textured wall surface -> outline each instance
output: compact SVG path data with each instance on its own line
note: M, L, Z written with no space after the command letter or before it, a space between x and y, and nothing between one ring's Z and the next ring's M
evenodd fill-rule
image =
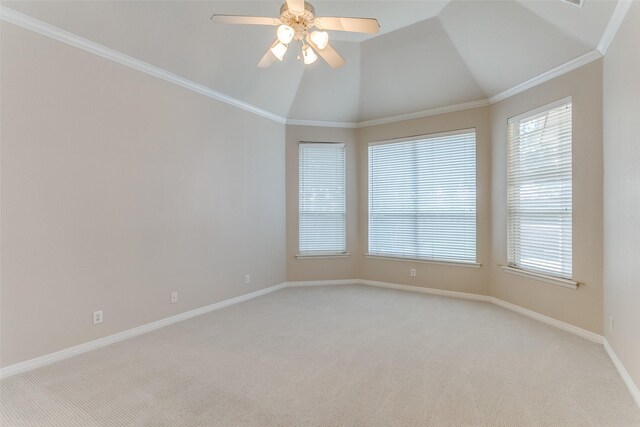
M491 295L501 299L596 333L602 334L602 257L603 235L602 180L603 173L602 150L602 60L598 60L497 103L491 106L492 134L492 236ZM573 98L573 125L573 279L584 284L575 290L504 272L498 265L507 265L507 119L569 96Z
M353 279L359 277L358 263L360 251L358 237L358 225L357 149L354 129L339 129L303 126L287 126L286 135L287 225L287 281ZM307 142L341 142L346 144L345 161L346 168L347 230L347 251L351 254L347 257L335 258L307 258L297 259L298 249L298 207L299 193L298 178L299 174L298 145L300 141Z
M605 238L604 243L604 295L605 333L608 341L626 368L636 385L640 387L640 279L639 271L640 247L640 125L639 117L640 107L640 51L637 44L640 39L640 3L634 2L605 57L604 66L604 166L605 170L604 191ZM611 317L614 321L614 328L609 327Z
M2 27L2 136L2 311L2 366L10 365L285 281L285 164L284 126L216 101L94 55L3 22ZM92 326L92 311L104 310L104 324ZM179 291L179 303L170 305L170 291ZM245 274L251 274L251 284L245 284Z
M488 295L489 291L490 246L491 208L490 203L491 147L489 117L489 109L485 107L406 121L362 128L358 130L359 154L360 240L363 253L367 251L368 245L368 181L368 143L373 142L472 128L476 128L477 218L477 262L483 264L481 268L473 268L407 261L369 258L361 256L361 266L362 278L366 279L448 290ZM410 277L410 268L416 268L416 277Z

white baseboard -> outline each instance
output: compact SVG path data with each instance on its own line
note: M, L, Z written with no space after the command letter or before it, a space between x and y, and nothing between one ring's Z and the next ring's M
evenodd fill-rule
M290 287L307 286L340 285L356 284L370 286L394 289L463 299L487 302L494 304L543 323L573 334L599 344L603 344L612 361L630 392L636 404L640 407L640 391L607 341L603 336L567 323L505 301L498 298L484 295L451 291L407 285L376 281L359 279L355 280L338 280L295 282L290 282L285 285Z
M8 366L4 368L0 369L0 379L41 367L64 359L90 351L170 325L185 320L255 298L275 291L284 288L286 284L282 283L277 285L232 298L182 313L108 336L82 344L46 355Z
M366 280L358 280L358 284L424 293L463 299L489 302L546 324L574 334L600 344L604 343L602 336L589 331L544 315L497 298L484 295L451 291L391 283Z
M606 351L624 382L638 407L640 407L640 388L636 385L628 372L620 360L615 353L613 349L605 338L603 341L604 347Z
M470 300L485 301L489 302L491 297L483 295L430 288L370 280L358 279L347 279L343 280L328 280L304 281L286 282L284 286L289 287L322 286L351 285L362 285L400 290L412 292L425 293L435 295L451 297Z
M334 285L349 285L354 284L394 289L478 301L489 302L552 326L604 345L613 362L640 407L640 393L627 372L611 348L603 337L594 333L494 297L483 295L384 282L358 279L339 280L301 281L287 282L209 305L147 324L63 350L16 364L0 369L0 379L37 368L136 336L194 317L267 294L286 287L321 286Z
M596 343L601 344L603 343L604 337L600 335L559 320L502 300L491 296L490 302L501 307L505 308L541 322L589 340Z
M384 282L368 280L358 280L357 283L363 285L387 288L407 291L414 292L425 293L433 295L444 296L462 299L481 301L489 302L491 297L484 295L444 290L438 289L407 285Z
M294 287L317 286L326 286L347 285L351 285L360 283L358 279L344 279L342 280L329 280L307 281L297 281L285 282L285 287Z
M357 283L364 285L388 288L437 295L470 300L489 302L546 324L587 339L602 345L604 337L595 333L541 314L536 312L494 297L478 294L458 292L438 289L374 281L368 280L358 280Z

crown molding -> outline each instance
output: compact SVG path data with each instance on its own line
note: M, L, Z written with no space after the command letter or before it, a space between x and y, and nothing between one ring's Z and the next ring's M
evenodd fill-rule
M464 110L482 107L491 105L488 99L469 102L442 107L405 114L385 117L369 120L357 122L341 122L325 121L303 120L289 119L285 124L291 125L338 128L361 128L416 119Z
M541 74L512 88L490 97L489 102L493 104L527 90L552 79L560 76L601 58L602 54L597 50L593 50L570 61Z
M345 128L354 129L392 123L421 118L470 109L482 107L490 105L489 99L482 100L436 108L407 114L392 116L357 122L339 122L327 121L299 120L293 119L287 120L287 125L311 126L316 127Z
M391 116L356 122L322 121L311 120L289 119L219 92L203 85L94 42L6 7L0 5L0 20L14 24L26 29L97 55L206 96L282 124L290 125L354 129L398 122L487 106L508 98L601 58L613 39L634 0L619 0L619 1L600 42L598 48L509 89L486 99L436 108L412 113Z
M380 118L358 122L357 127L360 128L373 126L421 118L442 114L482 107L489 105L489 101L485 99L442 107L411 113Z
M470 109L491 105L532 88L538 85L565 74L589 63L599 59L603 56L599 50L595 49L572 60L532 78L507 90L486 99L442 107L411 113L357 122L334 122L303 120L288 120L287 125L301 125L321 127L361 128L404 121Z
M619 0L602 37L596 49L604 56L606 53L622 23L634 0Z
M104 46L31 17L0 5L0 20L7 22L94 54L106 59L113 61L195 92L282 124L287 123L285 118L227 95L163 69Z
M291 119L287 119L286 123L287 125L302 126L326 127L337 128L344 128L353 129L358 127L358 122L346 122L324 121L307 120Z

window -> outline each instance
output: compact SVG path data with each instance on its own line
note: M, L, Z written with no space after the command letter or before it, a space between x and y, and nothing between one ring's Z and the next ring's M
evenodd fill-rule
M509 120L508 195L508 257L509 265L516 268L567 279L572 277L572 101L566 99L543 108Z
M476 139L474 130L467 130L402 141L377 143L369 145L369 255L474 263L476 258Z
M300 143L299 148L299 254L303 256L324 255L346 254L346 200L345 177L345 144L333 143Z

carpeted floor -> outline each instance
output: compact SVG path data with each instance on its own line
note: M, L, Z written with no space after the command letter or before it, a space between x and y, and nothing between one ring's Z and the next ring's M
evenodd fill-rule
M490 304L363 286L341 286L286 289L33 371L7 378L1 382L1 426L453 426L640 426L640 412L601 346Z

